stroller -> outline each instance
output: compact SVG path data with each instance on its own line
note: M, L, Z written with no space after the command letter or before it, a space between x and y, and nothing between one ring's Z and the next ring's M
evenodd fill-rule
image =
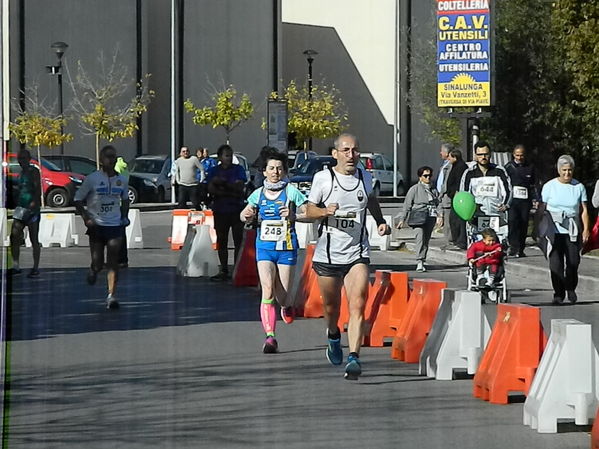
M500 272L501 274L495 278L493 284L489 285L485 282L481 282L481 279L488 279L488 273L478 273L475 280L475 268L469 264L467 278L468 280L467 289L471 291L480 291L483 304L488 301L495 303L504 302L510 302L510 292L508 291L506 278L504 268ZM489 228L495 231L504 252L507 248L508 227L507 212L502 212L495 216L479 215L475 215L472 220L466 223L467 242L469 248L472 243L482 239L481 233L484 229ZM505 255L503 262L508 258Z

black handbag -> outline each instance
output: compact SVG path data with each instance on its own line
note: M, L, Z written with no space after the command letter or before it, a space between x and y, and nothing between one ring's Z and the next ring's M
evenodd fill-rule
M429 218L429 213L428 209L411 210L409 214L407 222L408 226L412 227L417 226L421 226L425 224Z

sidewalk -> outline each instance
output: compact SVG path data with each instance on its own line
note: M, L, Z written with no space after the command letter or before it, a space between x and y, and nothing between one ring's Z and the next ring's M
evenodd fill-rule
M506 266L506 271L511 274L519 276L523 273L549 281L550 277L549 265L542 253L530 237L527 241L526 257L522 258L509 257ZM599 273L599 256L583 255L578 271L579 275L579 288L596 291L599 290L599 278L596 273ZM441 260L451 263L459 264L462 263L466 264L465 251L455 250L452 249L444 250L440 248L446 243L441 233L433 232L429 247L428 257L434 259ZM404 243L409 250L414 250L414 230L407 228L397 231L397 241L399 244Z

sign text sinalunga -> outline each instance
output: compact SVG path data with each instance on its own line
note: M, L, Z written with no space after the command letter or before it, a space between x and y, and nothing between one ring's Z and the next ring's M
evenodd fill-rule
M460 106L477 107L491 105L491 65L492 61L491 46L490 7L491 0L437 0L437 79L438 107L456 107Z

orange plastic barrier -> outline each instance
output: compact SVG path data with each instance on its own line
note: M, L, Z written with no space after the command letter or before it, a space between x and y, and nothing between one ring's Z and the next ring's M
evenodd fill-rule
M314 285L318 288L316 275L312 268L312 261L315 249L315 244L308 244L305 249L305 256L304 263L299 274L300 281L294 297L293 304L295 304L296 310L296 316L304 316L304 312L305 304L307 303ZM312 304L309 304L309 308L312 308ZM322 301L320 306L322 309ZM319 297L319 289L318 292Z
M591 435L591 449L599 449L599 410L598 408L593 425Z
M380 295L370 295L365 314L367 329L364 344L366 346L375 346L380 347L384 345L384 339L394 337L403 317L407 311L409 290L408 285L408 274L401 272L381 272L380 279L375 279L375 285L379 282L387 284L381 290ZM375 275L379 276L378 269Z
M309 286L307 297L303 306L303 317L308 318L320 318L324 316L323 301L318 283L317 276L313 269L308 278L307 282Z
M256 229L245 229L242 246L235 265L233 275L233 284L235 287L246 286L257 286L259 282L256 259L256 251L255 247L256 237Z
M184 244L184 243L188 228L190 209L174 209L172 212L172 225L171 236L166 239L171 245L171 250L181 250Z
M538 366L544 349L547 343L547 339L540 320L540 308L523 304L498 304L497 317L488 343L481 360L473 381L473 392L474 396L496 404L508 404L508 391L516 391L528 394L535 372Z
M413 289L411 293L405 315L402 319L392 343L391 357L397 359L411 363L415 363L419 361L419 357L431 328L439 306L441 298L441 290L447 287L446 283L441 281L431 280L415 279L413 282Z

